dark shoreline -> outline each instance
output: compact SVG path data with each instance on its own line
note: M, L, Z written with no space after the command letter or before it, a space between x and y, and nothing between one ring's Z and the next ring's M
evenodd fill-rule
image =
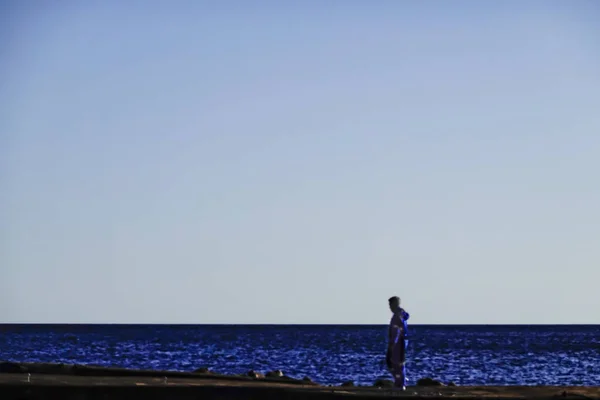
M198 372L152 371L60 364L0 362L0 399L5 400L44 400L48 399L107 400L120 400L147 399L151 400L232 399L368 399L392 396L426 399L450 398L454 400L473 399L589 399L600 400L600 386L589 387L515 386L411 386L404 392L397 392L387 386L385 381L379 387L325 386L313 382L285 377L241 376L231 376L212 373L205 370Z

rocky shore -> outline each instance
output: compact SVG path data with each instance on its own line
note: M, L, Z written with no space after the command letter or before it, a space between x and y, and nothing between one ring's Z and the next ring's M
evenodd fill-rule
M576 399L600 399L600 387L493 386L470 387L444 383L428 378L419 379L416 386L409 387L403 392L395 391L390 380L378 380L371 386L355 386L353 382L346 382L339 386L324 386L312 381L309 377L298 379L287 377L283 371L272 371L265 373L250 371L238 376L217 374L205 368L189 372L134 370L77 365L0 362L0 400L89 399L122 399L126 400L141 399L222 399L226 398L245 399L299 399L342 398L363 399L394 396L424 399L442 398L463 399Z

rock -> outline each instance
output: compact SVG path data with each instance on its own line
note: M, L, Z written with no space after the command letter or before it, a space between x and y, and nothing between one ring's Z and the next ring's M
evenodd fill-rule
M304 382L311 383L313 382L311 378L307 376L306 376L301 380Z
M431 378L427 377L428 378L423 378L418 380L417 382L417 386L445 386L442 382L435 380Z
M375 387L382 388L390 388L394 386L393 381L384 379L378 379L374 384L373 386Z
M255 379L261 379L266 377L264 375L253 370L251 370L245 375Z
M202 374L206 374L210 373L210 371L209 369L205 367L201 367L192 372Z
M353 381L346 381L341 384L341 387L354 387L355 385Z
M271 371L266 374L266 377L283 377L284 375L284 373L280 370L274 370L276 371Z
M452 380L451 382L449 382L447 386L451 387L455 387L457 386L456 383L455 384Z
M29 372L27 368L17 363L11 362L1 362L0 365L0 373L24 373Z

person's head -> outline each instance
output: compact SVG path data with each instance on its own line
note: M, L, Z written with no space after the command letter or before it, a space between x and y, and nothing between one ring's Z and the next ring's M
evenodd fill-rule
M396 296L394 296L388 299L389 307L390 309L393 313L397 311L400 306L401 302L400 303L400 298Z

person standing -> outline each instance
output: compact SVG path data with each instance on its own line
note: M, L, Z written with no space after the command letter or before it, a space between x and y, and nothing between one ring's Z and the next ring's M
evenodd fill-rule
M393 315L390 322L388 334L388 346L386 356L386 362L387 366L394 378L394 387L405 390L406 386L406 350L408 342L408 327L407 322L410 316L404 309L400 307L401 302L399 297L395 296L388 299L389 307Z

